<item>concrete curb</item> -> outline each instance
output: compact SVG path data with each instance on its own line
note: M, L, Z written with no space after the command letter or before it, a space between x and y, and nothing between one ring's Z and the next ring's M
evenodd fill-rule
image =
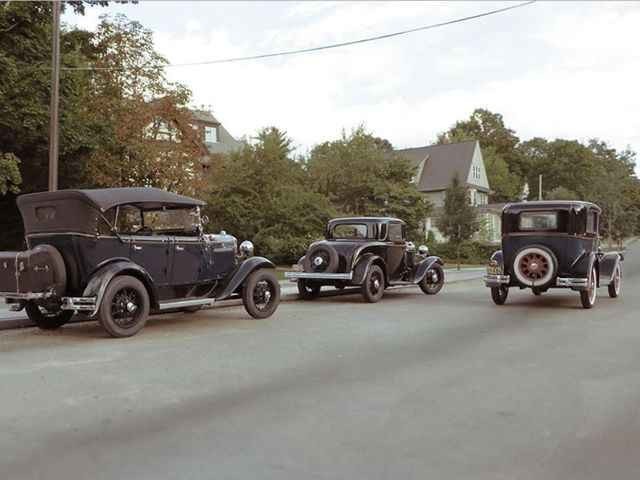
M21 315L14 318L0 319L0 331L34 327L36 327L31 321L23 316L24 312L16 312L16 315ZM292 292L291 287L296 285L293 282L285 281L280 282L282 290L290 290L281 294L281 302L287 302L303 301L298 296L297 292ZM354 287L349 289L325 291L320 294L320 298L359 294L359 289ZM242 305L242 301L239 299L221 301L206 310L213 309L233 307ZM481 280L481 274L476 277L447 280L446 284L460 283ZM76 316L68 323L78 323L96 321L95 319L90 319L83 316ZM401 285L388 288L392 291L419 287L416 285ZM484 272L484 268L462 269L460 272Z

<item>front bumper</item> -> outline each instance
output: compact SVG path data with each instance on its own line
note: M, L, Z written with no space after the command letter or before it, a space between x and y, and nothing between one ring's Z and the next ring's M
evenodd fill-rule
M556 280L556 287L563 287L581 290L586 290L589 286L589 282L588 278L568 278L558 277Z
M292 271L290 272L285 272L284 276L291 281L295 282L299 279L324 280L344 281L348 281L352 280L353 276L353 272L345 273L338 273L304 272Z
M510 282L510 275L490 274L486 274L483 278L487 287L498 287L504 285L508 285Z

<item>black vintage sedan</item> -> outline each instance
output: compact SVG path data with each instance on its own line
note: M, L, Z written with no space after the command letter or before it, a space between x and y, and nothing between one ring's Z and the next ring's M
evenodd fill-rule
M377 302L382 298L385 288L393 285L408 284L417 284L425 294L433 295L439 292L444 284L443 262L438 256L430 256L427 246L420 246L417 250L412 242L406 240L406 223L399 219L384 217L349 217L334 219L328 222L324 240L311 244L306 253L299 261L294 272L285 272L285 277L296 282L300 296L305 299L315 298L320 292L322 286L332 286L339 289L350 286L359 286L366 302Z
M499 305L504 305L510 287L530 288L535 295L540 295L552 288L568 288L579 292L582 306L588 309L595 305L598 287L606 285L610 298L618 297L621 291L623 254L616 252L603 252L599 245L599 218L602 210L593 203L578 201L533 201L507 204L502 211L502 248L493 254L488 265L484 283L491 289L492 300Z
M27 250L19 252L0 252L0 295L16 310L25 309L30 319L43 330L57 328L68 322L74 313L81 312L97 319L108 333L116 338L134 335L144 326L149 313L171 310L194 311L222 299L241 298L248 313L255 318L267 318L276 310L281 295L272 261L253 255L253 245L248 240L237 246L236 238L223 232L211 235L204 233L200 209L205 202L154 188L114 188L93 190L69 190L21 195L17 201L24 222Z

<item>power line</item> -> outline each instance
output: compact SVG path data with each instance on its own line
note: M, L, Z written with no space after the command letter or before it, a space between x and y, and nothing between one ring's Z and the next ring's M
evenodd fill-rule
M183 67L208 65L246 61L309 53L381 40L409 34L473 20L492 15L527 6L536 2L536 0L531 0L522 3L452 20L395 32L344 42L314 47L248 56L217 59L196 62L180 63L171 63L164 66L166 67ZM63 67L62 70L122 70L122 67L104 67L83 66L79 67Z

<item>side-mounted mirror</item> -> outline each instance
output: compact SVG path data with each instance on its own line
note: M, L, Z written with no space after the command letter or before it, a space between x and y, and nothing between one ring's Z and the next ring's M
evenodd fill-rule
M423 256L428 256L429 254L429 248L425 245L420 245L418 248L418 253Z

